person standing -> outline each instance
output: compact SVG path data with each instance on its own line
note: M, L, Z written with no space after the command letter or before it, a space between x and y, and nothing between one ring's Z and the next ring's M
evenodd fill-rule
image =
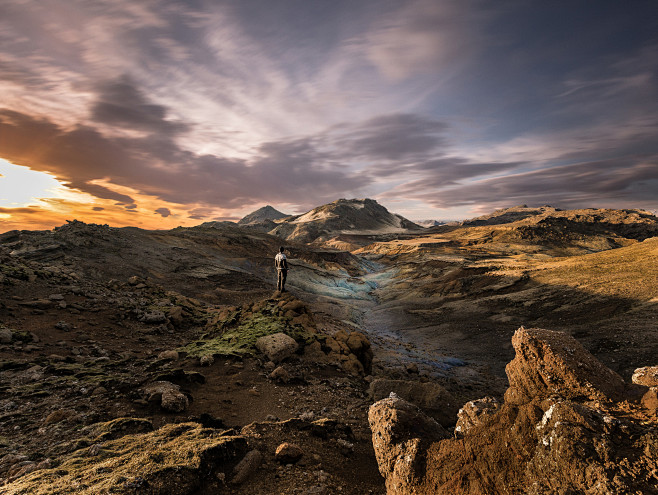
M284 247L280 247L279 252L275 257L275 268L276 266L278 276L277 281L277 290L281 292L286 292L285 288L285 284L287 276L287 272L289 268L286 255L284 253Z

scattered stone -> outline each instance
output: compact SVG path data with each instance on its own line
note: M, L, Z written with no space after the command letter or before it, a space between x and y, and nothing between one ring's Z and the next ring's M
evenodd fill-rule
M179 306L174 306L169 309L168 316L169 319L174 326L179 327L183 324L183 319L182 308Z
M231 481L232 484L241 484L254 474L263 462L263 455L259 450L255 449L247 453L243 459L237 464L233 471L233 478Z
M58 294L51 294L48 299L52 301L60 301L64 300L64 295L62 294L56 293Z
M139 317L139 321L150 324L158 324L165 323L168 321L164 312L160 311L153 311L149 312L146 312Z
M345 440L340 438L335 441L337 445L340 452L344 455L349 455L353 453L354 451L354 444Z
M296 341L284 333L280 333L282 332L262 337L256 340L256 347L272 361L278 363L289 357L297 351L298 345Z
M158 359L161 360L168 360L177 361L179 358L179 353L175 350L165 350L167 351L163 351L158 354Z
M177 413L185 411L189 405L189 401L186 395L185 395L177 391L171 390L165 390L162 395L161 406L164 410Z
M64 321L59 321L53 326L58 329L67 332L71 331L72 328L71 325Z
M38 300L18 302L19 305L26 307L38 309L47 309L53 306L54 302L48 299L38 299Z
M269 378L274 381L282 383L288 383L291 377L287 370L282 366L280 366L275 369L269 374Z
M308 411L301 414L300 414L299 418L303 421L313 421L313 420L315 417L315 413L312 411Z
M636 369L633 374L632 378L632 382L636 384L645 386L650 387L658 387L658 366L650 366Z
M414 374L419 374L419 369L417 364L415 363L409 363L411 364L407 364L406 369L407 373Z
M204 367L208 367L213 365L215 361L214 357L211 355L202 355L200 359L200 365Z
M151 403L159 403L162 409L171 412L181 412L187 409L189 401L186 395L180 392L179 386L167 381L155 381L141 389L144 399Z
M295 463L301 459L304 453L302 449L298 445L288 442L284 442L278 446L275 452L275 460L283 464Z
M0 327L0 344L8 344L12 342L13 332L8 328L4 327Z

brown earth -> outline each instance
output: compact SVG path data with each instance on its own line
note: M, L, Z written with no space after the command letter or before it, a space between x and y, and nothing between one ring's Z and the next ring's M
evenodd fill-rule
M165 434L167 425L195 422L209 430L193 434L180 430L181 449L203 437L237 436L246 444L190 484L187 493L385 493L384 479L379 475L367 420L376 382L408 394L454 432L454 407L490 395L502 402L508 383L504 366L515 356L510 337L520 325L550 328L570 334L628 383L635 368L653 364L658 351L656 324L658 245L655 217L632 210L589 210L566 212L541 209L492 215L487 223L441 226L414 234L342 234L324 244L353 248L368 245L351 253L320 245L287 244L290 261L289 294L274 294L273 256L282 240L223 221L163 232L113 228L74 222L49 232L11 232L0 235L0 470L6 489L28 491L49 476L66 476L60 466L81 463L79 449L97 448L91 430L118 418L147 418L155 435ZM109 479L116 480L108 492L147 493L145 482L158 487L159 467L147 462L142 473L112 473L85 454L83 466L90 494ZM298 350L281 363L272 363L254 346L258 336L284 332L296 341ZM297 462L280 463L274 452L284 442L299 446L304 453ZM146 394L146 385L168 381L169 394ZM251 454L240 476L232 471L248 450ZM125 428L113 433L119 443L122 434L145 434ZM124 451L130 443L105 445L97 447ZM440 411L440 397L450 397L451 407ZM236 486L233 477L245 478Z

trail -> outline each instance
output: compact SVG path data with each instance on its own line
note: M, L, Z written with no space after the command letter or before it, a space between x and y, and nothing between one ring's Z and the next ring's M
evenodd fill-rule
M415 364L433 378L446 378L449 370L467 364L461 359L435 350L437 343L429 343L427 332L410 332L410 317L405 312L403 306L382 302L379 296L394 280L398 272L396 267L361 259L366 273L360 276L351 276L346 272L329 274L310 265L300 264L296 267L304 275L295 280L291 286L314 296L318 309L340 319L349 325L365 333L371 341L375 355L374 366L384 370L396 370L405 372L408 366Z

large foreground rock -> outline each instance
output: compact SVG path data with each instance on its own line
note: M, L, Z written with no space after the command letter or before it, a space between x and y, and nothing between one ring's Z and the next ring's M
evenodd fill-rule
M381 379L376 379L370 385L369 390L369 394L372 399L376 401L389 396L391 392L394 393L401 398L418 406L426 413L444 426L454 425L459 408L455 399L444 387L437 383L403 380Z
M91 455L88 448L74 452L56 468L35 471L1 488L3 495L53 495L75 493L89 495L104 493L141 493L155 495L186 495L196 493L216 493L219 488L218 479L230 474L232 466L243 456L247 449L246 439L239 436L224 436L217 430L204 428L196 423L169 424L151 433L126 436L99 444L98 449Z
M431 419L414 406L398 399L384 399L372 405L369 414L374 447L380 471L385 478L388 495L521 494L527 495L570 494L610 495L658 493L658 422L652 412L642 406L640 399L650 388L625 383L621 378L598 361L570 336L549 330L520 328L512 340L517 356L506 368L510 384L505 401L499 408L488 400L486 405L473 403L460 413L463 437L442 439L439 431L427 428Z

